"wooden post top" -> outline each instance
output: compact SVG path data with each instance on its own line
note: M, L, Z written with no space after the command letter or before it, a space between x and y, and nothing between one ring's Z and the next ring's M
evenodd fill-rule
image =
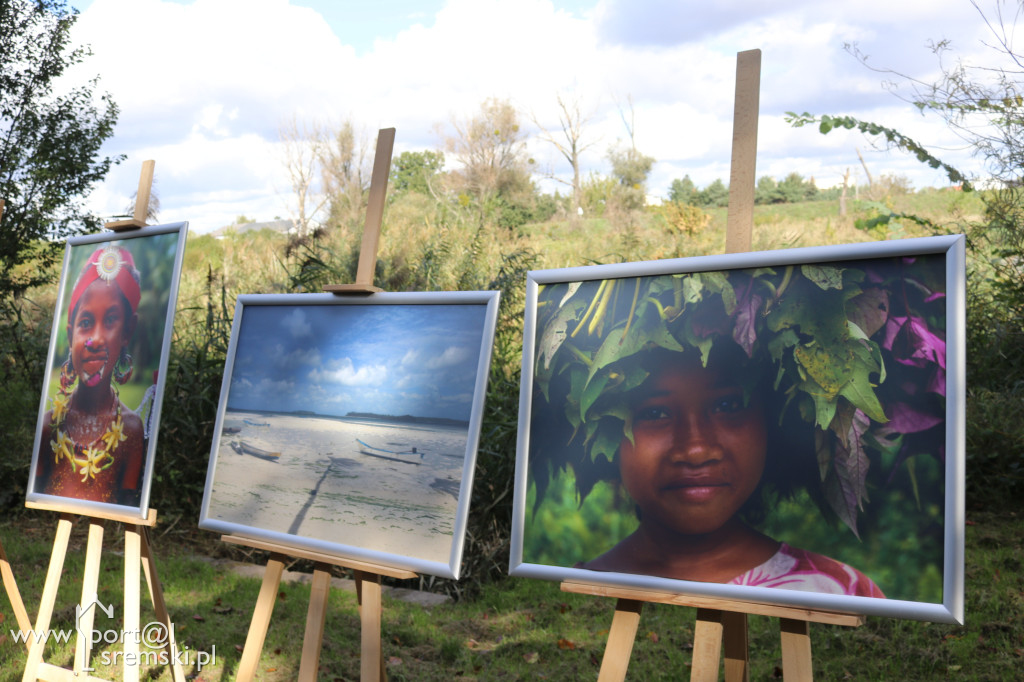
M155 160L145 160L142 167L133 215L131 219L116 221L105 223L104 227L116 232L132 230L145 227L154 175Z

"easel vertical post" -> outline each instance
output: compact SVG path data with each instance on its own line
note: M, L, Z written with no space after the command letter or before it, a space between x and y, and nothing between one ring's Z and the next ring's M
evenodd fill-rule
M395 136L395 128L379 129L364 229L355 284L372 286L378 250L380 233Z
M755 181L761 59L761 51L756 49L738 53L735 89L734 120L726 238L726 253L736 253L750 251L755 193Z

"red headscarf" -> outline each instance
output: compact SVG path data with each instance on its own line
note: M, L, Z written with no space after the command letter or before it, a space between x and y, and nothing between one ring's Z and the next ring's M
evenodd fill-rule
M141 296L140 286L131 273L135 266L131 253L126 249L112 245L108 245L93 252L83 269L74 287L68 308L69 324L74 310L81 296L91 283L99 279L116 283L129 303L132 313L136 312Z

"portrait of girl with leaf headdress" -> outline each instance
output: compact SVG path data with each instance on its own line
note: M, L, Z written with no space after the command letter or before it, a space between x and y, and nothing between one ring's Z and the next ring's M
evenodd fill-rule
M538 290L528 462L528 504L524 532L524 562L688 580L804 590L833 594L941 601L943 475L945 404L945 257L919 256L548 283Z

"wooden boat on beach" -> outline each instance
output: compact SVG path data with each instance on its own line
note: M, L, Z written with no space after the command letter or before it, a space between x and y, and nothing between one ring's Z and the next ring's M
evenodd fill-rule
M258 448L250 444L243 441L232 441L231 446L237 454L246 454L270 461L277 462L281 454L280 452L272 452Z

